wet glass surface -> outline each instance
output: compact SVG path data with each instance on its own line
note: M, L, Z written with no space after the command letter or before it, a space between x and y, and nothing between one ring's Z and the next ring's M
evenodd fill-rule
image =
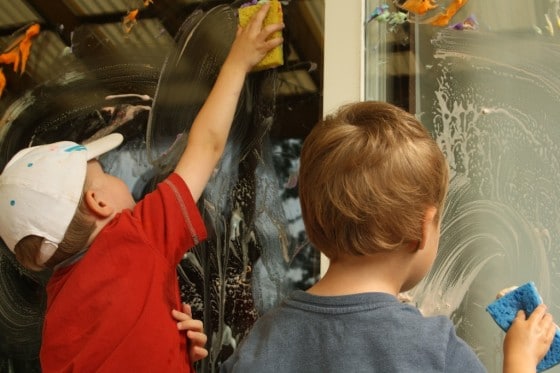
M436 2L441 7L423 15L414 15L405 23L392 25L374 19L366 25L369 75L368 95L372 98L385 98L410 110L430 129L448 159L451 171L450 190L442 227L439 256L430 275L411 292L412 298L425 315L442 314L452 318L460 335L471 345L490 372L501 372L503 334L484 309L501 289L533 281L556 319L560 317L559 259L560 233L560 131L558 125L560 118L560 73L557 67L560 48L559 1L517 1L514 7L510 1L469 0L445 25L430 25L430 16L452 6L453 1ZM381 2L371 1L368 5L371 14ZM560 372L556 366L550 372Z

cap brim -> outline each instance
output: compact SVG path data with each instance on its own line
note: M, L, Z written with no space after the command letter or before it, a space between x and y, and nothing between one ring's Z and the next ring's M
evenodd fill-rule
M118 133L113 133L83 145L87 150L87 160L95 159L101 155L110 151L116 148L123 142L124 138L122 134Z

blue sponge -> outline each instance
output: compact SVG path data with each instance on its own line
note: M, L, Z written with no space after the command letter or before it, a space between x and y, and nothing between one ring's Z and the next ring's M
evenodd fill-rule
M519 309L523 309L528 317L538 305L542 303L542 299L538 292L537 288L533 282L529 282L507 293L487 306L486 310L490 313L495 322L499 325L502 330L507 331L511 325ZM560 333L557 328L553 342L548 352L537 366L537 371L540 372L550 368L560 363Z

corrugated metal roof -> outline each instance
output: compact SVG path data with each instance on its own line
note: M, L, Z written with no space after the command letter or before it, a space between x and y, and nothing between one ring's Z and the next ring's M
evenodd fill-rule
M109 13L110 14L122 12L126 12L132 9L142 7L143 5L142 1L120 0L113 0L109 1L105 0L63 0L64 4L72 11L72 13L78 16L84 16L101 15Z
M42 20L40 16L25 2L21 0L2 0L0 3L0 29L9 29L34 22L41 22Z

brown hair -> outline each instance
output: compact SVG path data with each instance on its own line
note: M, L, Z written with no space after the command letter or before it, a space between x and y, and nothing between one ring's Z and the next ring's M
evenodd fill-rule
M299 178L299 194L306 231L311 243L328 257L334 259L341 254L366 255L378 251L395 249L404 243L421 240L423 219L427 208L433 206L438 209L437 222L440 217L447 191L448 177L448 167L443 154L428 132L413 115L388 103L370 101L345 105L316 125L305 140L302 148Z
M82 198L78 206L76 213L70 223L62 241L53 255L44 265L51 269L58 264L80 251L86 247L89 239L95 228L95 222L89 214L86 206ZM38 259L40 247L42 243L43 237L32 235L25 237L17 243L14 250L17 260L25 267L31 269L38 267L37 259Z

